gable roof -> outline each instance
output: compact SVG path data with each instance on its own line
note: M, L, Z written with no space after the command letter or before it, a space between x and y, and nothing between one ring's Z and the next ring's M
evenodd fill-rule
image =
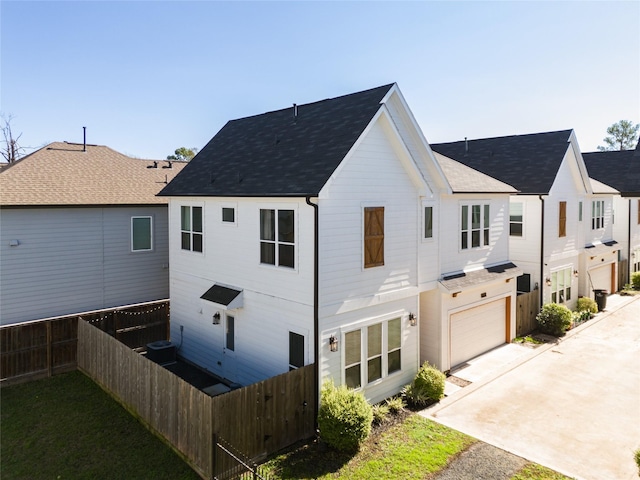
M527 194L548 194L569 146L572 130L564 130L551 132L500 137L434 144L430 145L433 151L437 152L514 187L522 193Z
M451 159L437 152L434 152L435 157L452 189L452 193L518 193L516 189L496 179L475 170L461 163Z
M167 204L167 199L155 196L159 190L184 167L185 162L171 162L171 168L162 168L170 166L168 161L156 161L157 168L146 168L154 164L153 160L134 159L105 146L87 145L83 152L83 144L61 142L54 142L30 154L0 172L0 206L68 206L155 204Z
M365 91L230 121L221 129L172 182L161 191L159 195L174 196L313 196L317 195L381 107L381 101L395 84L390 84Z
M594 178L617 189L624 196L640 196L640 141L635 150L611 151L582 153L582 155L590 177Z

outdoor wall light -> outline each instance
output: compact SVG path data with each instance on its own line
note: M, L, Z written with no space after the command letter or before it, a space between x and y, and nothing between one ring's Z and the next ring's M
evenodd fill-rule
M547 277L545 281L545 283L547 286L551 286L552 284L551 279Z
M409 322L411 326L416 326L417 324L417 318L415 314L411 313L409 313Z
M329 340L330 351L333 352L337 352L338 350L338 339L333 335L332 335Z
M578 277L579 276L579 272L578 270L574 270L573 273L574 277Z
M211 322L215 325L221 324L220 323L220 321L221 317L220 312L216 312L213 316L213 321Z

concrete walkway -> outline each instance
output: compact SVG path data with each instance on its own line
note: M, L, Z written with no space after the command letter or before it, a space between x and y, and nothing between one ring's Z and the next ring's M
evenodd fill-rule
M472 382L463 388L448 385L448 397L421 413L427 417L475 437L482 441L575 478L589 480L612 479L637 480L637 471L632 452L640 446L640 297L624 297L613 295L608 298L606 311L570 332L556 344L548 344L532 349L517 345L507 345L471 361L468 366L453 372L453 376Z

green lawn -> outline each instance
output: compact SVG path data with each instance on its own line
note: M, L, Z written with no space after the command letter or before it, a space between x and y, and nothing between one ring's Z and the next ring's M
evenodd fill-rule
M98 478L119 479L195 479L200 478L183 460L158 438L151 433L107 394L81 372L73 372L48 379L0 389L0 476L3 480L16 479L94 479Z

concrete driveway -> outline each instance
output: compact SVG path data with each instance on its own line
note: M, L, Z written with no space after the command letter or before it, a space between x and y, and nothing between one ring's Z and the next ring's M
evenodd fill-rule
M621 297L614 295L609 298L607 310L571 332L558 343L545 345L511 363L504 369L454 392L438 404L422 412L426 417L468 434L480 440L575 478L589 480L638 480L638 475L633 453L640 445L640 297Z

